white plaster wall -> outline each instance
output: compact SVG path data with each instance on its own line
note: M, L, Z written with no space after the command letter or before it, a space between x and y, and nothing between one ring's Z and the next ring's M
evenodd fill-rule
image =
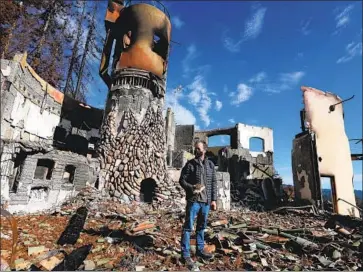
M6 145L3 147L3 151L1 155L1 165L0 163L1 171L1 178L0 176L1 182L1 193L0 191L1 198L1 202L8 201L10 200L9 192L10 190L9 179L12 174L14 163L12 159L13 155L14 151L15 153L14 146L12 145Z
M251 126L245 124L239 123L237 125L239 145L243 148L250 149L250 147L249 142L250 138L255 137L260 138L264 140L264 152L268 151L273 152L273 130L269 128L265 127ZM256 152L250 151L251 155L255 157L259 154L265 154L262 152Z
M32 134L42 138L49 138L53 137L54 128L58 125L60 120L60 116L56 115L45 110L41 113L40 107L31 102L30 100L25 98L20 92L17 92L13 108L11 114L11 126L19 126L19 122L24 119L24 130ZM17 139L20 138L20 133L18 133L13 135L13 139Z
M348 138L345 132L342 104L336 105L334 112L329 112L329 106L341 101L339 98L332 94L323 92L314 88L306 87L301 87L304 94L304 101L306 113L306 118L309 125L309 129L315 132L316 138L317 153L321 160L319 163L319 171L321 176L335 176L336 194L338 200L340 198L356 206L353 183L353 169L350 148ZM345 215L353 215L359 217L359 211L343 201L337 201L337 213Z
M9 185L9 178L6 176L1 175L1 192L1 202L9 201L10 200L9 193L10 190Z
M55 207L57 202L59 206L61 204L68 198L71 197L76 196L78 192L74 191L56 190L51 190L47 198L47 201L42 200L36 201L29 201L29 203L25 205L10 205L7 210L11 213L33 213L42 211L50 209Z

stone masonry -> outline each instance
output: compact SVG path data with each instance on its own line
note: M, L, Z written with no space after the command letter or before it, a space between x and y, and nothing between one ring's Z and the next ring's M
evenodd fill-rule
M1 150L0 154L1 160L1 204L5 205L10 212L32 212L44 210L62 204L67 197L77 194L79 190L85 187L86 183L95 184L98 174L98 162L96 158L87 157L76 152L69 148L65 151L59 150L60 148L54 146L54 134L56 129L62 121L62 112L64 104L64 95L46 82L27 64L25 54L16 55L13 60L1 60ZM78 105L79 101L74 103Z
M105 179L101 181L109 192L111 196L120 197L125 194L135 200L140 200L140 194L145 194L143 187L148 187L147 183L154 183L155 196L160 200L167 198L170 195L177 197L178 195L174 184L167 174L166 155L165 125L162 113L162 99L153 96L153 94L150 90L140 87L120 87L120 89L112 91L109 97L112 105L107 114L101 132L101 138L99 150L101 165L101 177Z
M86 183L94 184L96 175L95 170L90 167L86 157L65 151L55 150L44 154L40 153L33 155L28 155L23 164L23 169L20 173L16 182L10 192L10 211L15 212L25 210L29 212L33 212L38 210L50 208L61 203L68 197L75 195L78 191L86 186ZM47 168L47 174L41 177L37 176L37 171L39 174L39 165L42 161L49 162L53 162L55 166ZM67 169L71 169L72 173Z

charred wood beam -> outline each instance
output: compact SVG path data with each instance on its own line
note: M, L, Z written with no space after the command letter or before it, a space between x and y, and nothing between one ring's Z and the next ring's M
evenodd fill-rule
M68 225L62 234L57 242L57 244L61 245L70 244L75 244L77 241L80 235L80 233L83 229L88 213L88 209L85 207L80 207L76 212L71 218Z
M263 169L257 165L258 164L253 163L253 167L257 168L259 170L265 174L272 179L274 179L274 177L268 173Z
M92 248L91 244L87 245L85 245L72 251L69 255L67 255L63 261L55 267L54 267L52 271L77 271L81 264L82 265L84 260L86 259Z
M329 112L333 112L335 110L335 106L341 104L354 98L355 95L353 95L353 96L347 99L341 101L335 104L329 106Z
M363 154L351 154L351 157L352 161L363 160Z

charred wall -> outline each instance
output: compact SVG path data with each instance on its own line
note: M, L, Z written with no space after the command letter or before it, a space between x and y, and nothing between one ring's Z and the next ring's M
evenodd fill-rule
M100 139L100 131L103 115L103 110L91 107L73 99L65 95L63 103L59 124L56 126L54 134L54 145L62 149L75 152L79 154L86 155L90 157L95 157L95 147Z
M166 83L166 75L169 49L171 26L168 16L162 11L152 5L146 4L137 4L124 7L121 2L111 1L106 12L105 23L107 35L101 61L100 74L109 88L98 151L101 165L100 178L100 186L116 199L127 197L131 200L141 201L145 200L145 188L152 188L153 193L151 198L161 200L166 196L180 196L167 172L166 152L167 148L165 120L162 113L164 102ZM114 62L109 65L111 53L114 57ZM111 67L111 73L107 70Z
M28 212L49 208L62 203L66 197L76 193L88 183L94 184L98 175L97 171L98 163L95 159L86 158L91 140L99 137L97 129L100 125L103 111L95 110L96 116L92 115L92 110L85 105L86 113L75 109L83 107L79 103L67 97L43 80L26 62L26 54L15 56L14 60L1 60L1 164L1 202L10 205L9 210L13 212L21 211ZM84 138L86 148L80 153L79 144L73 139L68 141L69 145L61 145L57 128L67 126L69 135L77 134L78 138ZM35 172L39 174L44 173L47 167L52 168L52 175L44 178L34 178ZM71 179L73 182L65 182L66 178ZM37 167L38 160L41 165ZM94 123L89 122L94 119Z
M18 61L1 60L1 114L1 138L6 139L30 141L41 141L51 143L53 138L54 129L58 125L60 118L63 99L63 95L58 93L50 86L38 80L34 75L34 71L26 63L23 58Z
M302 126L305 127L308 133L314 134L315 142L311 139L306 141L314 145L316 149L316 154L309 151L310 149L300 152L294 144L293 152L298 155L293 155L293 160L308 160L309 157L311 161L317 160L317 164L319 173L319 178L311 179L310 188L305 188L306 192L299 197L312 201L320 201L320 194L315 193L314 188L320 188L320 177L329 177L331 181L333 196L333 205L336 213L348 215L359 216L359 212L355 207L356 204L353 185L353 169L350 148L347 136L345 130L342 101L339 97L331 93L308 87L301 87L303 94L305 116L303 115ZM299 186L300 175L294 175L294 183ZM293 172L299 171L298 165L293 165ZM307 159L296 158L299 154Z
M298 135L297 135L293 141L292 160L293 177L295 192L295 197L298 199L302 199L310 201L318 207L322 207L322 199L320 179L318 167L318 159L316 151L316 141L315 136L307 131Z
M194 148L193 143L194 145L194 125L176 125L175 134L175 150L184 150L190 153L193 153Z
M65 199L86 186L86 182L93 185L96 181L96 170L91 167L87 159L83 156L70 152L54 150L47 153L28 154L25 159L20 172L14 181L12 188L10 188L10 211L14 212L23 211L29 212L53 207L65 200Z

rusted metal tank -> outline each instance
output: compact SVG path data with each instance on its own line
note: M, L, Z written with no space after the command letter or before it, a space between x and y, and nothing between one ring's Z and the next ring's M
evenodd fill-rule
M171 31L171 25L169 17L166 12L153 5L145 3L141 3L125 6L123 2L114 0L109 2L105 18L105 23L107 35L103 51L100 69L100 75L109 87L116 78L119 71L127 68L131 68L148 71L161 80L165 80L167 68ZM109 66L110 56L113 53L113 62L111 66L111 75L109 72ZM115 45L112 53L112 49L115 42Z

